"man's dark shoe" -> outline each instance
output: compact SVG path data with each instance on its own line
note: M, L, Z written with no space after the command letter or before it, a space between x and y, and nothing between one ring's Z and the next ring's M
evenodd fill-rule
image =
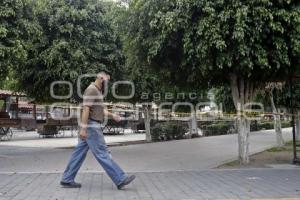
M65 188L81 188L81 184L79 183L74 182L68 183L64 182L60 182L61 186L63 186Z
M130 175L132 176L127 177L122 183L117 186L118 189L120 190L124 188L124 186L125 186L131 183L136 177L135 175Z

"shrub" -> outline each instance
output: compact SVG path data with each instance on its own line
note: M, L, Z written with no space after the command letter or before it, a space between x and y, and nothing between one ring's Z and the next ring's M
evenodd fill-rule
M258 125L258 130L263 130L263 129L267 130L274 129L274 122L259 122Z
M161 125L159 124L157 124L153 127L151 127L151 131L152 141L161 141L162 139L162 137L164 137Z
M291 122L287 121L282 121L281 126L282 124L282 128L287 128L291 127Z
M178 140L179 139L183 139L185 134L186 131L187 133L187 127L182 124L180 124L176 122L166 122L162 123L158 123L154 125L151 129L152 140L155 141L173 140L174 139Z
M260 130L258 125L258 121L256 120L252 120L254 121L251 121L250 127L250 131L259 131Z
M187 132L187 129L184 125L180 124L176 123L178 122L168 122L170 123L166 123L165 126L164 126L167 138L168 139L172 140L173 139L183 139L184 137L185 132Z
M212 125L208 125L201 127L203 128L203 132L205 136L206 136L223 135L232 133L234 129L233 125L229 123L221 122L220 123L210 124Z
M264 121L262 122L258 122L257 126L258 128L258 130L263 130L261 129L270 130L274 129L274 121ZM291 127L291 126L290 122L286 121L281 121L281 124L282 128L286 128Z

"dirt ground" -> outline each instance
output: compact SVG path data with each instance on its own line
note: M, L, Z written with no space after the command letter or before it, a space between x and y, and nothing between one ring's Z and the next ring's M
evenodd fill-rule
M235 161L227 163L218 167L218 169L227 169L248 168L269 168L271 167L267 165L286 164L293 164L293 149L292 142L287 142L283 148L273 148L257 154L251 156L250 159L250 164L246 166L244 166L240 165L238 161ZM300 150L298 153L299 153L300 156Z

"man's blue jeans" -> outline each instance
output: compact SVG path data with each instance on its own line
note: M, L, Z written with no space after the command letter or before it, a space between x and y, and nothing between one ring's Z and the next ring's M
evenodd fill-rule
M104 169L114 183L114 184L118 186L120 184L125 180L126 176L124 172L112 159L109 151L105 142L103 134L99 123L90 120L88 124L87 133L87 140L82 140L80 139L78 144L75 148L65 171L62 178L62 182L69 183L74 182L77 173L86 157L88 150L90 149L95 157L99 163Z

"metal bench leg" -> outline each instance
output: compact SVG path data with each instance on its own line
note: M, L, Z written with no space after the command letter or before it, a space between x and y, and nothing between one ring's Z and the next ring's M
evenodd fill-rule
M7 139L10 140L11 140L13 136L13 132L12 132L11 128L7 128L7 133L6 131Z
M5 136L4 131L4 130L1 126L0 128L0 141L2 141L4 136Z

